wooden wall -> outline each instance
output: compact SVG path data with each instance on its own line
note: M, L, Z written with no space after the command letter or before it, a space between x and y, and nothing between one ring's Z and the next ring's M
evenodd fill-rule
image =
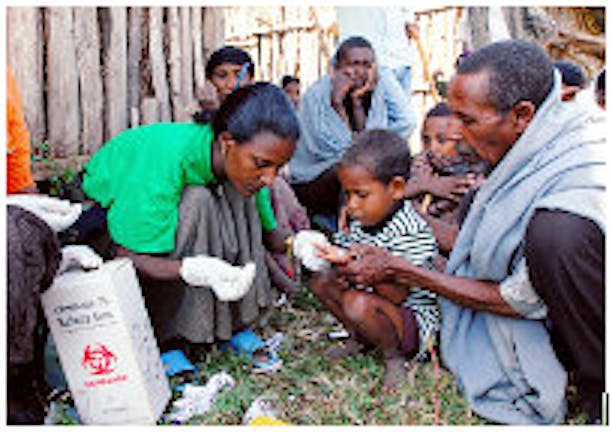
M206 7L8 7L7 12L7 63L13 70L23 98L26 118L32 137L34 154L52 159L75 158L86 159L106 141L128 127L159 121L186 121L197 105L195 95L204 82L204 60L209 53L223 44L223 8Z
M427 111L442 100L435 86L434 76L438 75L440 81L447 81L454 71L455 61L462 51L463 47L463 39L459 23L464 15L464 8L458 7L440 7L442 8L423 9L415 13L415 23L418 27L418 39L410 41L416 52L412 69L412 96L411 103L419 118L423 119ZM412 135L409 143L412 151L417 152L422 149L420 137L421 124L420 119L416 130Z
M256 64L255 79L268 81L278 84L283 75L288 74L300 77L302 91L328 71L330 57L334 52L337 41L337 32L335 28L335 14L333 7L319 6L315 7L283 6L279 7L228 7L225 11L225 39L227 43L243 48L250 54Z
M35 154L53 159L78 158L85 160L107 140L128 127L160 121L186 121L198 106L196 96L204 86L204 62L214 50L225 44L237 45L250 53L256 65L255 79L278 83L284 74L300 76L302 91L328 71L330 59L337 45L337 32L334 8L330 6L220 7L7 7L7 60L20 87ZM441 82L448 80L452 74L455 61L466 43L466 29L473 34L481 25L467 10L477 8L440 7L436 8L415 8L415 20L419 30L419 40L412 42L415 52L412 68L412 104L421 120L429 108L441 99L435 88L435 74ZM557 34L546 45L554 58L569 58L582 64L591 76L602 66L605 52L605 27L592 12L603 8L541 8L556 22ZM420 150L420 134L418 129L410 141L411 149Z

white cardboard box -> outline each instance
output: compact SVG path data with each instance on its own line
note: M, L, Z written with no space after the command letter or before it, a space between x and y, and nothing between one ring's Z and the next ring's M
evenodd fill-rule
M159 351L134 268L131 260L124 258L108 262L96 270L87 272L79 270L71 271L56 277L51 287L42 296L41 301L76 408L84 424L154 424L163 412L171 396L171 392L160 357Z

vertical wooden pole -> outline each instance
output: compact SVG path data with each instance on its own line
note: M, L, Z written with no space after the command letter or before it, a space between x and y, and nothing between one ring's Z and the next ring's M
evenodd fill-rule
M141 33L144 25L144 12L142 7L130 7L128 13L128 55L127 76L128 102L130 127L134 127L140 124L140 104L141 84L140 65L142 58L142 37Z
M104 88L105 94L105 139L108 140L126 129L128 125L127 66L127 10L123 7L101 8L102 19L103 41Z
M81 132L82 154L92 154L100 148L103 142L103 124L100 120L103 114L103 87L100 72L100 50L99 29L97 11L95 7L76 7L74 11L74 32L76 44L76 55L80 89Z
M43 75L43 52L42 13L40 8L32 7L8 7L6 12L7 22L7 61L13 72L21 94L25 115L32 141L36 144L42 143L46 137L46 114L43 99L44 88Z
M154 123L160 122L160 104L158 100L154 97L144 97L141 102L142 122L143 125L148 125Z
M172 112L174 120L178 119L180 112L180 107L182 106L181 95L182 80L181 65L181 24L178 7L168 7L168 20L167 24L169 39L169 57L170 79L170 98L172 106Z
M78 76L73 35L73 22L72 9L65 7L51 7L46 10L46 24L48 32L47 51L48 92L47 97L47 111L49 130L49 138L53 157L64 157L78 154L79 145Z
M163 43L163 29L162 8L158 7L151 7L149 11L149 57L151 65L153 88L156 98L159 102L160 119L164 122L168 122L172 120L169 101L169 93L166 72L166 61L164 56Z
M224 39L224 25L225 27L223 8L221 7L206 7L204 11L204 49L205 57L208 58L211 53L222 46Z
M203 35L202 24L202 18L203 8L199 7L192 7L191 19L192 23L191 27L192 31L194 76L195 86L195 94L198 95L204 89L205 77L205 68L204 70L205 61L203 57L203 50L202 39Z
M193 110L193 60L191 22L191 8L184 6L180 8L181 32L180 55L181 85L180 97L181 101L178 111L177 121L185 122L190 119Z
M281 55L280 54L280 40L278 32L273 29L272 28L270 41L271 45L270 49L271 51L271 69L270 80L276 84L280 78L280 71L279 64Z

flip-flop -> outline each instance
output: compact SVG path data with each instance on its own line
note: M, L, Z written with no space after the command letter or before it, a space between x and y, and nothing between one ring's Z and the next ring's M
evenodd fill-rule
M161 359L167 376L173 376L182 372L195 372L196 370L195 366L189 361L182 350L172 350L162 354Z
M247 329L234 335L222 348L227 349L228 345L236 353L244 353L248 354L256 370L262 372L277 370L282 362L276 352L251 330Z
M265 342L251 330L248 329L235 334L231 338L225 345L224 343L226 349L228 344L234 353L241 353L243 352L251 355L258 349L266 347Z

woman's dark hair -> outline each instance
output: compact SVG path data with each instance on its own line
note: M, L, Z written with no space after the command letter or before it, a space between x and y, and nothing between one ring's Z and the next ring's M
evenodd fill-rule
M262 82L258 82L235 90L224 100L214 117L212 124L215 137L225 131L230 132L235 140L240 143L250 140L258 133L266 131L282 138L297 142L299 135L299 123L294 111L292 103L284 91L274 84Z
M530 101L538 108L550 93L554 80L554 66L546 52L537 44L519 40L508 40L490 44L472 52L458 63L456 70L457 74L470 74L488 71L489 76L487 101L502 113L507 112L517 103L521 101Z
M447 117L452 116L452 112L450 108L445 102L442 102L437 104L426 113L424 120L426 120L431 117Z
M574 63L567 61L558 61L553 64L560 72L562 77L562 81L565 85L578 87L580 88L584 88L586 81L586 77L581 67Z
M225 46L213 52L206 64L205 73L206 77L210 79L213 73L215 68L221 64L226 63L241 65L249 63L248 71L251 77L253 77L255 71L254 64L250 55L245 51L239 48L232 46Z
M332 59L332 63L334 67L338 67L339 64L344 60L346 56L348 51L353 48L367 48L371 50L375 54L374 50L370 42L366 39L360 36L353 36L344 40L339 46L337 50Z
M282 77L281 84L282 88L284 88L288 85L292 83L296 83L299 84L300 82L299 78L296 77L291 75L285 75Z
M378 129L372 129L360 133L354 139L352 143L339 161L339 166L348 167L361 166L368 170L375 179L387 185L394 177L409 178L410 174L411 159L408 147L407 142L395 133L388 130Z

